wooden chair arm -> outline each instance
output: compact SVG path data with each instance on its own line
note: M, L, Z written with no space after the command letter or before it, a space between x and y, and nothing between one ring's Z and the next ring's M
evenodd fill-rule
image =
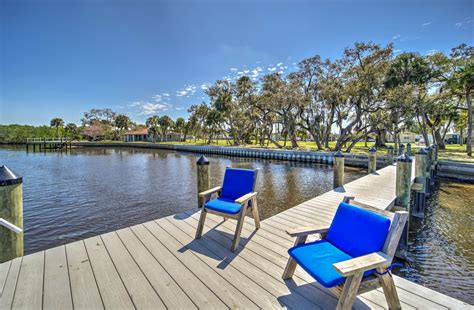
M300 237L318 233L321 234L327 233L327 232L329 228L328 226L312 226L314 227L306 226L302 226L304 227L292 228L286 230L287 234L291 236L292 237Z
M251 199L257 195L257 192L252 192L247 194L235 200L235 204L236 203L243 205L244 204Z
M333 264L333 268L343 276L346 277L353 275L357 273L362 272L380 267L388 267L392 261L391 257L382 252L376 252L370 254L358 257L337 263Z
M220 189L221 191L221 186L216 186L218 187L215 187L211 189L204 191L200 193L199 194L200 197L204 197L210 195L211 195L219 191Z

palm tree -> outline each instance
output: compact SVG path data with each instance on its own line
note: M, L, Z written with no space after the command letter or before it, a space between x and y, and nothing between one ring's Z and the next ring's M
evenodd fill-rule
M162 140L166 141L166 134L169 128L172 127L174 122L173 121L169 116L165 115L160 118L159 118L158 122L160 127L162 136Z
M131 122L130 118L127 115L123 114L119 114L115 116L114 123L115 126L118 130L117 138L119 137L124 129L128 129Z
M56 128L56 136L59 137L59 129L63 127L64 125L64 121L60 118L53 118L50 122L50 126Z
M159 130L159 125L160 117L155 115L156 116L149 117L146 121L146 125L149 130L149 132L151 132L153 136L153 142L156 142L156 138L158 134Z

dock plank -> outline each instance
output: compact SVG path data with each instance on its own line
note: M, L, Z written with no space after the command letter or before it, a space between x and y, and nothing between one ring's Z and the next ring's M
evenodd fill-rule
M30 255L24 256L22 262L14 297L12 308L19 309L42 309L43 295L44 259L44 252L42 251Z
M151 284L157 292L168 309L197 309L197 307L176 282L166 271L146 248L133 232L132 232L130 228L126 228L116 232Z
M124 284L127 289L136 308L143 309L151 308L158 309L164 309L166 307L159 297L157 293L148 281L127 250L118 236L116 232L112 232L100 236Z
M103 309L103 304L86 250L83 240L75 242L66 245L66 252L68 267L73 305L75 309Z
M23 257L19 257L12 260L9 270L3 289L2 294L0 294L0 309L11 309L12 307L15 291L17 283Z
M131 298L124 285L106 249L100 236L85 239L84 242L100 293L105 308L118 309L133 309L135 308Z
M68 270L65 246L59 246L45 251L44 293L43 307L46 309L73 309L72 298Z
M187 294L199 308L208 309L225 309L228 307L184 265L179 261L142 225L132 226L131 229L145 246Z
M230 308L257 309L259 308L235 287L223 277L222 277L206 264L200 260L189 251L186 251L178 242L161 227L154 222L148 222L145 225L150 232L179 260L186 266L191 269L194 274L208 287Z
M0 297L4 288L11 265L12 261L11 260L0 264Z

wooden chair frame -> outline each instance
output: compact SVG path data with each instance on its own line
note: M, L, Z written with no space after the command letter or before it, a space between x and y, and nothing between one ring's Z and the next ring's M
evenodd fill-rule
M231 247L231 251L234 252L238 247L245 217L250 212L252 212L256 228L256 229L260 229L260 222L257 201L257 192L254 191L258 172L258 168L255 172L254 182L252 192L248 193L241 197L235 200L235 202L241 205L240 213L234 214L230 214L216 211L205 208L205 204L210 201L213 195L217 195L216 198L220 196L221 186L216 187L200 193L199 196L203 198L203 200L200 217L195 237L195 239L201 238L207 213L215 214L224 217L224 220L231 219L237 220L236 229Z
M332 265L340 274L346 278L345 282L340 285L330 289L339 299L336 309L341 309L346 310L351 309L357 295L382 287L389 309L401 309L401 305L392 276L389 272L386 272L392 261L394 256L405 225L408 219L408 212L404 211L391 212L375 208L369 205L353 200L356 198L346 196L342 201L350 204L385 216L391 219L391 224L390 229L381 252L373 253L334 264ZM314 234L320 234L322 239L326 236L329 226L325 227L305 227L286 230L291 237L296 237L295 246L306 242L308 236ZM283 279L287 279L292 278L297 265L296 261L290 256L283 274ZM377 273L373 276L363 278L363 272L376 269Z

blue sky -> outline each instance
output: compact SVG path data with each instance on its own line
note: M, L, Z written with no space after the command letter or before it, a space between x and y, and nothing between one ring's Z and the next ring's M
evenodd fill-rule
M393 42L397 53L403 51L416 51L422 54L435 50L446 52L460 43L474 44L474 1L289 1L147 1L39 0L34 1L14 0L0 0L0 124L48 124L52 117L61 117L67 122L79 123L82 113L92 108L109 108L129 115L134 121L143 122L151 115L169 115L173 118L187 115L186 108L207 99L202 88L218 79L232 78L245 72L257 78L268 72L278 71L289 72L301 59L318 54L325 58L335 58L341 55L344 48L358 41L371 41L382 44Z

